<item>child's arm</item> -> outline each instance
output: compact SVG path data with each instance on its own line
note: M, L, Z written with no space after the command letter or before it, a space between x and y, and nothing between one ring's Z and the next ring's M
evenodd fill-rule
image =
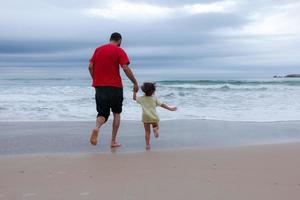
M171 111L176 111L177 109L177 107L171 107L164 103L163 104L162 102L161 107Z
M133 93L133 100L137 101L136 100L137 98L137 94L134 90Z

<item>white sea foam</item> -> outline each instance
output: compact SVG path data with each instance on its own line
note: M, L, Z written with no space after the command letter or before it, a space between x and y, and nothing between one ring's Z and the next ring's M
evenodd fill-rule
M158 108L159 114L162 120L175 119L210 119L240 121L277 121L300 120L300 80L292 79L272 79L270 80L234 80L236 81L224 80L172 81L158 81L156 96L162 101L178 107L178 112L171 112ZM51 78L40 77L36 78L5 77L1 77L0 82L0 121L30 121L43 120L58 121L81 120L94 120L96 115L94 96L94 90L90 85L90 79L78 77L72 78L63 78L59 77ZM124 92L125 97L122 118L130 120L141 120L141 110L137 104L132 100L132 94L130 84L126 82Z

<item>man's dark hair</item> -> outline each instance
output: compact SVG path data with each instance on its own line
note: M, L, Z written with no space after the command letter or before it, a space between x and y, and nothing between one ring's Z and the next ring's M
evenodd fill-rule
M148 82L144 82L141 88L143 92L144 92L146 96L152 96L156 89L156 87L155 83Z
M115 32L111 34L110 41L116 41L116 42L122 39L122 37L120 33Z

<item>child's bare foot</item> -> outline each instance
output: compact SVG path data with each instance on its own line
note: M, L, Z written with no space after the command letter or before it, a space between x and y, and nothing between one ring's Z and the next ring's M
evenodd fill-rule
M90 143L93 145L97 145L98 132L100 132L95 129L93 129L93 130L90 137Z
M111 143L111 148L114 148L121 147L121 144L119 144L115 142Z
M146 150L150 150L151 148L150 144L148 145L146 145Z
M159 136L158 127L153 127L153 130L155 138L158 138Z

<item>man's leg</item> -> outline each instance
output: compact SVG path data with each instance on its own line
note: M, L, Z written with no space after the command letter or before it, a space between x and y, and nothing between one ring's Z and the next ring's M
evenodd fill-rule
M104 117L102 116L98 116L100 117L97 117L96 121L96 125L95 129L98 133L101 127L106 121Z
M121 114L119 113L113 113L114 117L112 127L112 134L111 143L111 147L120 147L121 145L117 143L116 139L118 131L120 124L120 118Z
M113 118L112 130L111 147L120 147L121 145L117 143L116 139L118 131L120 125L120 121L122 109L123 99L123 89L121 88L112 88L111 107L111 109L113 113L114 119Z
M100 116L98 117L97 117L96 121L96 125L94 129L93 128L92 133L90 139L90 143L93 145L97 145L98 139L98 137L99 131L101 127L106 121L104 117Z
M96 125L94 129L92 131L90 139L90 143L93 145L97 145L97 142L99 131L101 127L107 120L110 114L110 110L109 103L107 100L107 93L106 88L98 87L96 87L95 102L96 100L96 108L98 113L96 121Z

